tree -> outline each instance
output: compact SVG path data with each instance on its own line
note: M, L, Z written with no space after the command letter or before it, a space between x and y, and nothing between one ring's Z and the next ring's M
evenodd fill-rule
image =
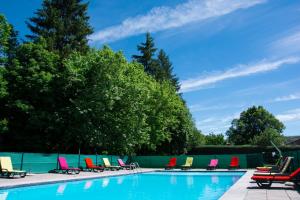
M4 16L0 14L0 67L6 63L8 47L9 45L9 40L11 32L12 26L9 24Z
M283 145L285 141L285 137L281 134L275 129L271 128L266 128L264 132L259 135L254 136L252 140L251 138L251 144L255 145L264 146L268 146L272 145L271 142L271 140L274 144L279 145Z
M256 136L258 136L262 134L266 129L273 129L280 133L285 129L284 124L277 119L270 113L261 106L255 107L257 106L253 106L242 112L239 119L234 119L231 124L231 126L227 132L226 133L227 137L228 135L229 142L236 144L242 145L243 144L250 144L251 140Z
M16 57L10 64L5 67L6 71L3 76L7 82L7 89L8 95L5 102L1 105L5 105L6 111L5 116L8 122L9 133L4 136L5 137L6 145L14 145L16 149L20 148L23 150L43 150L47 145L47 138L52 135L54 127L53 122L57 119L55 115L56 110L54 100L53 92L55 89L52 85L57 72L58 55L45 49L45 41L40 41L35 43L26 43L19 46L16 52Z
M226 144L226 140L224 139L224 135L222 134L216 134L210 133L210 134L205 136L205 144L208 145L224 145Z
M68 56L72 51L76 51L84 53L89 49L87 36L93 32L91 27L88 22L89 18L87 15L87 11L88 3L82 3L82 0L43 0L42 8L37 10L36 16L29 19L30 22L27 22L28 28L32 31L33 35L27 35L27 37L35 41L42 37L46 40L47 49L51 51L57 51L62 58Z
M157 49L155 47L154 40L151 36L149 32L147 32L146 35L146 39L145 43L140 43L142 44L137 46L138 51L140 51L141 55L132 55L133 59L142 64L144 67L145 72L154 77L158 74L159 67L158 64L154 58L153 58Z
M160 70L158 71L162 72L157 76L159 76L158 79L163 80L169 80L176 89L176 91L179 91L180 89L180 85L178 79L174 73L173 75L173 68L168 56L167 55L162 49L159 52L157 60L159 65Z

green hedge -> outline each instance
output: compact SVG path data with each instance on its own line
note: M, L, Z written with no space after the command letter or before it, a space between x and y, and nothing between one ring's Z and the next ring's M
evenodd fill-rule
M198 155L217 154L243 154L256 153L269 152L276 151L276 149L272 146L264 147L260 146L248 145L237 145L233 146L227 145L217 145L219 146L213 145L202 145L204 146L200 146L190 149L187 154L190 155ZM300 146L298 145L296 146L284 146L278 148L283 151L289 151L300 150Z

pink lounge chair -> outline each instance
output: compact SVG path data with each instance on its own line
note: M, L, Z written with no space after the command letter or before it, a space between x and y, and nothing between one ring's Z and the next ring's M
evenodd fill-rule
M207 167L208 170L212 170L217 168L218 166L218 159L211 159L210 163Z
M65 158L66 157L59 157L58 160L60 168L59 171L63 172L61 173L74 174L72 173L78 174L80 173L80 169L79 168L69 167Z
M136 168L135 164L131 164L127 165L124 163L122 159L119 159L117 160L120 167L127 169L132 169Z

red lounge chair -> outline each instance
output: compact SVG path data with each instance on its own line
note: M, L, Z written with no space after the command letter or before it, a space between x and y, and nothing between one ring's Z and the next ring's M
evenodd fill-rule
M293 182L298 185L299 180L300 181L299 177L297 180L297 176L298 176L300 172L300 168L298 168L298 169L289 175L270 175L268 176L264 175L260 175L252 176L251 179L256 181L257 185L261 188L270 188L273 182L275 182L284 183L290 181L288 182Z
M104 171L104 167L97 166L93 164L93 162L91 158L85 158L86 168L90 171L99 171L103 172Z
M237 168L241 167L239 165L239 158L237 157L232 157L231 160L229 167L229 169Z
M172 169L176 167L177 158L173 157L174 158L170 158L170 160L168 164L166 165L165 169Z

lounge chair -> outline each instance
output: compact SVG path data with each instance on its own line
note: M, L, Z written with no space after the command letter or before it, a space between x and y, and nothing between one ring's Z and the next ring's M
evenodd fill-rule
M229 167L229 169L234 169L235 168L236 169L240 167L239 164L239 158L237 157L232 157L231 160Z
M299 183L299 178L297 178L300 173L300 168L297 169L297 170L292 173L288 175L267 175L269 176L263 175L255 175L250 178L255 181L256 181L257 185L261 188L270 188L273 182L283 183L288 182L294 182L297 186Z
M254 172L254 175L283 175L288 169L290 165L293 158L294 157L287 157L286 161L285 161L283 166L280 166L282 167L278 170L261 171L258 171Z
M104 166L106 169L115 170L119 170L122 168L119 166L112 166L110 163L108 158L103 158Z
M0 157L0 172L1 176L8 178L12 178L17 175L17 176L21 176L19 177L23 178L25 177L27 173L26 171L14 170L13 167L10 157Z
M94 171L98 172L99 171L103 172L104 171L104 167L94 165L92 159L90 158L85 158L86 168L86 169L90 171Z
M187 157L186 159L186 163L183 165L181 167L182 170L190 169L192 167L193 161L193 157Z
M283 161L281 156L276 163L277 164L273 165L268 164L261 167L257 167L255 168L259 171L265 171L276 170L280 170L286 161L287 161L287 156Z
M218 159L211 159L209 165L207 166L207 170L213 170L217 168L218 166Z
M135 169L136 167L137 166L133 163L127 164L124 163L122 159L117 159L118 163L121 168L130 169Z
M176 157L172 157L174 158L170 158L169 162L165 167L165 169L172 169L176 167L177 159Z
M59 157L58 160L59 165L60 169L57 171L64 173L71 174L76 173L74 174L78 174L80 173L80 169L79 168L69 167L67 162L65 158L66 157Z

